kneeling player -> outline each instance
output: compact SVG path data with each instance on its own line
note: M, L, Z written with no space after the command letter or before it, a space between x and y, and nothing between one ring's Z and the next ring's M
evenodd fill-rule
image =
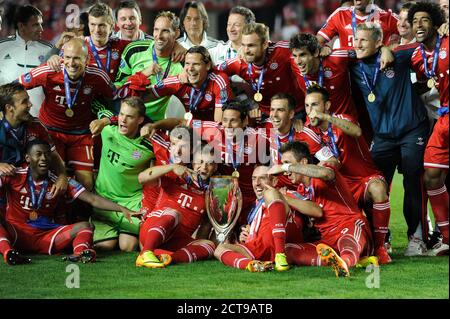
M6 216L7 227L11 228L10 233L14 235L15 246L19 249L42 254L51 254L60 252L72 245L73 249L73 255L69 256L69 260L74 261L91 262L95 261L96 254L92 248L92 240L93 232L91 224L87 222L81 222L69 225L61 225L54 222L59 217L57 209L63 197L61 196L53 197L49 191L56 180L56 176L49 171L50 159L50 147L48 143L37 139L27 144L26 158L28 167L17 169L14 177L6 176L0 176L0 187L6 190L8 205ZM67 200L71 201L78 198L98 208L114 211L121 210L129 219L132 212L121 206L89 192L80 184L70 178L68 188L65 194Z
M255 272L261 272L270 270L274 267L276 271L285 271L289 269L285 250L286 242L302 242L301 233L302 223L300 217L288 208L290 206L313 217L320 217L322 212L319 206L311 202L286 197L273 187L277 184L277 179L268 175L269 168L265 166L257 166L254 170L252 176L252 184L258 202L248 216L248 231L244 228L240 236L241 244L220 244L214 253L216 258L226 265Z
M322 260L333 267L337 276L349 276L348 268L356 265L361 255L371 250L370 232L367 221L359 209L342 176L332 166L320 166L312 164L312 159L307 146L300 142L291 142L281 147L283 165L274 165L268 173L273 174L286 173L291 181L298 186L297 192L320 205L323 211L323 217L314 219L314 224L321 234L321 239L317 246L317 252ZM339 256L335 251L339 252Z
M136 267L162 268L171 263L194 262L212 257L215 247L214 243L206 239L198 238L208 238L211 228L205 210L205 192L210 178L217 169L217 165L214 161L214 157L209 153L202 153L199 149L195 154L193 160L193 169L189 169L185 163L171 164L152 167L139 174L139 180L144 186L144 193L146 187L152 187L156 184L160 184L160 195L157 203L153 210L144 216L144 222L141 226L140 233L140 241L143 248L136 261ZM190 150L190 142L187 138L178 142L176 150ZM196 240L192 237L197 228ZM170 152L174 152L175 148L171 147Z

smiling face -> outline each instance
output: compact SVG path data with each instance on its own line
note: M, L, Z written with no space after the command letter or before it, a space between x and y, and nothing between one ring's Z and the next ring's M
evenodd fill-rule
M437 31L437 28L433 26L432 20L430 16L427 12L416 12L414 15L412 28L416 38L416 42L422 43L426 42L430 39L434 37Z
M47 175L49 170L51 154L50 147L44 144L35 144L28 152L25 157L26 160L29 164L32 172L36 173L39 177L43 177Z
M117 16L117 26L121 33L124 40L133 40L138 38L139 32L139 28L142 22L139 14L136 9L132 8L123 8L118 11Z
M242 35L242 46L244 54L244 57L247 63L263 64L265 52L268 46L268 41L262 42L258 35L255 33L248 34Z
M243 15L234 13L230 15L229 14L227 25L227 29L226 29L228 37L228 38L231 42L235 42L239 43L241 40L241 31L243 27L245 24L245 18Z
M20 91L13 95L14 105L6 105L7 114L8 118L11 118L12 122L16 123L20 123L27 122L33 118L29 112L32 106L28 93L24 90L25 91Z
M319 52L315 52L313 55L306 47L303 48L296 49L298 48L296 48L292 49L292 54L294 58L295 63L299 66L301 73L305 75L312 74L314 73L314 70L316 63L318 66Z
M370 0L354 0L354 6L356 10L362 13L364 13L366 11L366 7L368 6Z
M211 64L204 62L202 54L198 53L187 53L185 59L185 71L187 72L188 78L190 84L197 88L200 87L207 78L209 69L211 68Z
M225 109L227 110L223 111L222 118L222 126L224 127L225 135L226 139L231 139L240 133L243 133L241 132L243 131L238 129L243 129L246 123L241 119L241 114L238 110L230 109Z
M284 153L283 152L281 160L283 164L307 164L307 160L305 159L300 160L302 161L297 161L293 153L289 151ZM304 175L298 173L286 172L285 174L293 184L297 184L303 182Z
M83 48L83 44L82 40L78 39L74 39L66 43L64 47L64 67L68 75L71 80L76 80L81 77L85 70L87 63L88 57L87 50Z
M294 110L289 110L289 103L287 99L275 99L271 101L270 112L270 119L272 123L274 128L283 133L289 130L291 126L295 113Z
M378 50L382 45L382 39L376 40L373 39L373 31L367 30L357 30L357 34L354 46L356 50L357 58L360 59L364 59L373 56Z
M94 17L90 14L88 18L89 24L89 28L92 40L96 46L101 47L105 46L107 43L112 30L113 25L109 20L107 16Z
M159 51L163 51L168 49L172 49L179 34L179 30L175 31L172 28L172 22L166 17L160 17L155 20L153 34L155 41L155 49Z
M401 10L398 16L397 28L399 33L400 37L404 38L408 38L412 33L412 29L410 24L408 21L408 10Z
M139 126L143 123L144 117L139 115L139 110L131 106L124 102L122 102L118 118L118 123L119 133L129 138L134 138L139 130Z
M267 185L274 187L276 185L277 181L276 177L267 174L269 167L265 166L257 166L254 170L252 174L252 186L257 199L259 199L263 198L264 190L264 186Z

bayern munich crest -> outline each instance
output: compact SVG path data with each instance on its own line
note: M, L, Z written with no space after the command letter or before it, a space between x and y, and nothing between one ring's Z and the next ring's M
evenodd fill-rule
M140 159L142 155L141 152L140 152L137 150L135 150L131 155L133 159L138 160Z
M386 70L385 73L386 77L391 79L392 78L395 76L395 72L393 68L390 68Z
M88 86L86 87L84 87L83 92L85 95L88 95L92 93L92 88Z
M446 51L445 50L441 50L439 53L439 58L442 59L446 59L447 55Z
M111 55L112 59L116 60L119 59L119 53L117 51L113 51Z
M212 97L210 93L206 93L205 95L205 99L209 102L212 101Z
M326 70L324 73L324 76L327 78L331 78L333 74L334 73L330 70Z
M53 197L52 193L50 192L46 192L45 198L48 200L51 200Z
M278 68L278 63L275 62L271 64L270 67L273 71L274 70Z

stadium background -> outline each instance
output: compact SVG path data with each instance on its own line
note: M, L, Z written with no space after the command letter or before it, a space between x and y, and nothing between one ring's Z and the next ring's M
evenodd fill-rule
M251 9L255 14L258 22L264 23L270 27L272 41L283 39L282 34L283 27L297 26L301 32L309 32L316 33L324 23L326 19L340 4L341 0L216 0L203 0L209 15L210 25L207 35L222 40L227 41L226 28L229 9L237 5L245 6ZM0 0L0 13L3 18L3 23L0 38L15 33L12 20L17 6L29 3L36 6L43 12L44 28L43 39L55 43L65 27L65 20L66 16L65 9L68 4L77 4L82 11L86 11L95 1L89 0L85 1L81 0L72 1L56 0L33 0L29 1L19 0ZM151 34L152 32L154 16L161 10L170 10L178 15L183 5L186 0L137 0L142 12L143 22L141 29ZM375 2L383 8L397 12L403 3L409 0L376 0ZM120 0L105 1L115 10Z

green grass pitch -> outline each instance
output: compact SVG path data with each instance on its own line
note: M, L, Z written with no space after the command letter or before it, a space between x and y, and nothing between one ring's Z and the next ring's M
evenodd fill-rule
M94 264L79 264L80 276L79 288L66 288L66 279L71 273L66 271L67 263L61 261L61 256L33 255L33 265L11 267L0 261L0 298L165 298L176 299L203 298L356 298L378 298L382 299L401 298L449 298L449 257L404 257L403 252L407 242L405 233L406 229L401 208L401 177L397 176L394 183L392 201L391 230L393 234L394 263L380 268L379 277L379 288L376 288L376 274L367 272L363 269L352 269L350 279L336 278L330 268L296 267L285 273L252 273L227 267L215 260L188 264L174 265L164 269L155 269L135 268L134 263L137 253L99 253L98 262ZM367 287L366 281L372 288Z

